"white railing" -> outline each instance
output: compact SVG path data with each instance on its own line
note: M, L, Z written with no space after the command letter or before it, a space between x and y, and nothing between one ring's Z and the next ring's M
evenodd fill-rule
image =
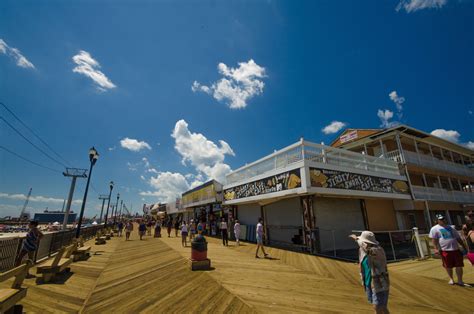
M449 161L439 159L430 155L420 154L413 152L404 150L404 155L406 162L414 164L421 166L443 171L450 173L466 176L474 178L474 170L466 166L456 163ZM385 154L385 157L393 160L399 162L403 161L402 160L399 150L395 150L389 152Z
M300 141L270 155L248 165L242 167L232 172L226 176L226 183L229 184L242 181L278 169L282 169L287 167L292 164L303 161L308 161L357 169L383 173L383 174L400 175L400 171L396 162L385 158L379 158L319 144L304 141Z
M438 188L427 187L417 186L412 186L412 191L415 197L415 199L422 200L442 201L464 203L474 203L474 193L458 191L449 191L444 189Z

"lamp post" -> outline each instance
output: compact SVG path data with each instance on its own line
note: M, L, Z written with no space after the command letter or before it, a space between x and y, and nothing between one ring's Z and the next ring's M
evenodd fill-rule
M117 200L115 208L115 214L113 224L114 228L116 223L116 218L117 214L119 201L120 195L121 194L117 193Z
M107 228L108 216L110 205L111 196L114 185L114 182L112 181L110 181L109 185L110 191L109 190L108 202L105 217L105 228Z
M96 151L94 147L92 147L89 151L90 166L89 173L87 181L86 188L84 193L84 197L82 202L80 214L78 223L76 231L76 238L79 238L80 234L80 231L85 208L90 181L93 168L99 156L98 152Z

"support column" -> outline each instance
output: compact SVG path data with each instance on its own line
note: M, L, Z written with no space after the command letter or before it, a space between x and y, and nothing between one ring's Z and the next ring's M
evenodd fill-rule
M425 173L422 173L422 177L423 181L425 187L428 187L428 183L427 182Z
M266 213L265 206L260 206L261 212L261 216L263 220L264 228L263 228L265 239L265 243L267 246L270 240L270 236L267 223L267 217Z
M400 158L400 162L404 164L406 163L402 146L400 138L399 133L397 132L395 137L397 145L399 152Z
M316 241L314 233L315 225L315 219L313 211L313 201L312 196L300 196L300 202L302 210L303 226L303 235L304 239L303 240L309 252L313 254L319 252L319 246L316 245Z
M448 180L450 187L451 190L454 190L454 188L450 177L448 177Z
M430 211L428 203L429 202L425 200L425 220L427 221L427 225L428 225L430 229L433 225L432 224L431 214L430 216Z
M379 143L381 150L382 156L384 157L385 155L385 151L383 146L383 142L382 139L379 139Z
M445 215L447 219L448 224L451 225L453 224L451 218L450 214L448 209L445 210Z

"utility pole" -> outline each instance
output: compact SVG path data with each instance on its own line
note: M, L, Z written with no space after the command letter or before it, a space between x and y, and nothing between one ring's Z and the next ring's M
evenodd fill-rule
M99 199L102 200L102 204L101 211L99 219L99 224L103 223L102 222L102 219L103 211L105 203L106 202L104 201L109 199L108 195L101 195L100 194Z
M113 221L113 225L115 229L116 220L116 217L118 209L120 195L121 194L117 193L117 200L115 208L115 215Z
M105 217L105 228L107 228L107 223L109 210L111 197L112 191L114 186L114 182L112 181L111 180L109 184L110 192L109 190L108 202Z
M121 200L121 204L119 216L119 220L123 219L122 218L122 214L123 204L123 200Z
M70 211L73 196L76 182L77 177L78 178L87 178L87 169L70 168L66 168L66 171L62 173L66 177L72 177L72 179L68 198L66 207L66 211L64 217L63 225L62 229L65 230L67 226L68 218Z

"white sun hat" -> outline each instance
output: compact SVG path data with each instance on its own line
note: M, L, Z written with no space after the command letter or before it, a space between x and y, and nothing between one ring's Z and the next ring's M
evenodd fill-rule
M373 244L375 245L379 245L379 243L376 239L374 233L370 231L363 231L359 237L357 237L357 239L365 243Z

